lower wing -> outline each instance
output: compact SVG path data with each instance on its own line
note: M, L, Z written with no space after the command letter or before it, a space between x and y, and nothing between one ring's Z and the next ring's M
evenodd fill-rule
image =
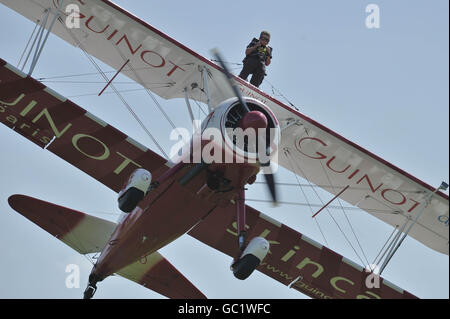
M246 206L247 212L246 222L247 238L264 237L270 244L270 249L268 254L258 267L257 270L289 287L297 290L313 298L355 298L359 299L372 298L380 299L407 298L418 298L382 278L376 278L362 267L316 242L304 235L276 221L251 207ZM234 258L238 248L237 237L237 226L235 210L232 206L228 208L217 208L201 223L189 232L191 236L212 247ZM379 282L379 288L376 287L375 281Z

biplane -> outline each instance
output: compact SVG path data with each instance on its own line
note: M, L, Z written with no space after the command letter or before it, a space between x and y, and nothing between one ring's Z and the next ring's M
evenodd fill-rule
M368 287L366 279L374 274L323 245L246 204L246 189L260 175L269 189L272 201L277 203L279 190L272 171L263 171L277 164L330 193L332 197L317 210L316 215L341 199L393 227L393 233L382 254L382 268L386 266L407 235L434 250L448 255L448 196L442 192L445 186L433 187L427 184L244 81L230 74L223 60L217 55L218 64L207 59L113 3L105 0L79 1L37 0L33 1L1 0L0 2L36 23L36 32L30 43L30 69L28 74L1 59L0 90L1 122L35 144L68 162L118 194L118 204L123 213L117 224L76 210L25 195L12 195L7 199L12 208L81 254L98 254L83 297L91 298L102 281L115 273L170 298L205 298L204 294L157 251L185 234L229 256L233 276L244 281L256 270L295 290L314 298L412 298L416 297L383 278L379 287ZM68 43L81 49L164 99L185 99L187 111L192 114L190 102L201 102L208 106L208 114L199 128L201 132L211 127L222 133L223 141L220 152L243 157L245 162L196 161L190 156L176 160L155 152L35 79L31 76L47 39L46 29ZM275 132L273 137L264 138L258 152L252 152L249 145L239 146L228 135L226 128L261 129ZM78 6L79 28L69 28L66 23L69 14L64 10L70 4ZM209 140L200 135L200 149L207 147ZM105 88L114 84L114 76L105 79ZM196 143L194 139L187 144L188 151ZM164 83L157 88L146 83Z

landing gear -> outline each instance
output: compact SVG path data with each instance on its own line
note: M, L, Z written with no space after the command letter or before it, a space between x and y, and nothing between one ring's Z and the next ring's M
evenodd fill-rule
M241 189L237 202L237 219L239 254L231 266L234 276L240 280L244 280L250 276L252 272L256 269L268 253L270 245L268 241L261 237L255 237L245 247L246 239L245 223L246 219L245 198L245 190Z
M84 292L83 299L91 299L94 295L97 289L97 287L96 285L99 280L98 279L95 275L91 274L89 277L89 282Z
M132 187L125 191L118 200L119 208L124 212L129 213L135 209L138 204L144 197L145 193L138 189L134 187Z
M251 274L260 264L267 254L270 246L267 240L261 237L254 237L249 243L238 259L232 264L231 269L235 277L241 280L248 278Z
M126 184L123 189L119 192L118 196L118 200L119 208L124 212L129 213L133 211L149 190L150 182L151 184L152 177L151 173L145 169L139 168L134 171L130 176Z
M232 269L234 276L238 279L243 280L247 279L260 263L260 261L256 256L249 254L240 259L232 265Z
M84 296L83 299L91 299L94 295L97 289L96 285L91 285L89 284L84 292Z

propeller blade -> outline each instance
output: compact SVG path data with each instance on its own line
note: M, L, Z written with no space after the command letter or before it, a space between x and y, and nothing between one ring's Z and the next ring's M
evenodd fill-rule
M274 175L270 173L271 174L264 174L266 182L267 185L272 198L272 203L275 205L277 205L277 195L276 191L275 180Z
M234 93L238 99L240 103L244 108L247 114L250 110L247 105L240 92L238 87L234 83L232 74L230 73L223 60L221 55L220 54L217 49L213 49L212 52L218 62L223 69L225 74L232 89Z

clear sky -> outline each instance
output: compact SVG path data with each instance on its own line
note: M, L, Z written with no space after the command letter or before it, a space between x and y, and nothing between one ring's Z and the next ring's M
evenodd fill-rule
M449 179L449 81L448 0L346 1L319 0L301 1L174 1L115 0L119 5L205 57L211 58L210 49L218 47L229 62L241 63L246 45L264 29L272 33L273 60L261 89L275 96L270 83L306 115L434 187ZM119 213L115 193L49 152L40 149L4 126L0 124L0 252L0 298L81 298L91 267L87 260L12 210L6 200L12 194L25 194L115 221ZM209 298L307 298L258 272L243 282L235 279L229 269L231 259L188 236L184 236L160 251ZM449 298L449 256L432 251L413 239L407 239L382 276L421 298ZM96 95L104 85L99 75L79 77L54 78L44 83L104 120L152 149L156 148L114 94ZM52 34L33 75L38 78L87 73L96 71L80 50L73 48ZM0 57L15 66L35 25L31 22L0 4ZM307 207L282 205L276 209L262 203L248 203L256 208L319 242L324 241ZM168 152L174 142L169 140L170 126L156 109L151 99L141 90L123 94ZM350 217L368 257L372 262L392 229L363 211L355 211ZM161 298L158 294L120 277L112 277L99 284L96 298ZM328 216L322 215L319 220L330 248L357 262L357 258ZM158 99L177 126L190 128L188 113L182 100L167 101ZM81 270L81 288L68 289L65 285L67 264L78 264ZM380 29L367 29L365 8L371 2L380 7ZM297 187L282 187L280 191L281 201L306 202ZM269 199L268 195L262 186L252 186L248 198ZM124 76L115 80L120 90L139 88ZM280 182L296 182L291 173L281 169L277 177ZM231 65L236 74L241 66ZM111 71L108 66L102 65L102 70Z

